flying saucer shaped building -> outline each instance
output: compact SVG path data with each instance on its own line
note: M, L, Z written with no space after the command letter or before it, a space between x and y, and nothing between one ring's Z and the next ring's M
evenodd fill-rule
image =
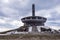
M35 5L33 3L32 8L32 16L25 17L21 19L23 23L24 23L31 26L44 26L44 24L46 21L48 19L40 16L35 16Z
M32 26L32 28L35 32L36 30L36 26L44 26L45 21L46 23L47 18L39 16L35 16L35 6L36 5L32 4L32 16L25 17L21 19L24 24L30 26Z

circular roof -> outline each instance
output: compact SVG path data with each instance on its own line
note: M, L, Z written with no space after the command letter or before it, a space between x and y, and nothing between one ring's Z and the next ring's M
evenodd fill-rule
M29 19L43 19L47 20L47 18L39 16L27 16L29 17L25 17L20 20Z

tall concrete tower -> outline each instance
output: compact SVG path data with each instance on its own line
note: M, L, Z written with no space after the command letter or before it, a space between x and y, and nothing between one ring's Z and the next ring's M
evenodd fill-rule
M32 26L32 32L38 32L37 27L38 26L44 26L44 24L46 21L48 19L40 16L35 16L35 4L32 4L32 16L25 17L21 19L24 24L27 25L28 25L28 27Z

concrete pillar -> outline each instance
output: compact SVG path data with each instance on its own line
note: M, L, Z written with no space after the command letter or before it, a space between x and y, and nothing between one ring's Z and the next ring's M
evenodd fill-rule
M38 32L37 26L32 26L32 32Z

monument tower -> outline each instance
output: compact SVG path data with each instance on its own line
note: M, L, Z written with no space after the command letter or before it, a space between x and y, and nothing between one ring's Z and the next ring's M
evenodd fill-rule
M23 23L29 27L31 26L32 28L32 32L38 32L37 27L38 26L44 26L44 24L46 21L48 19L40 16L35 16L35 4L32 4L32 16L25 17L21 19Z

